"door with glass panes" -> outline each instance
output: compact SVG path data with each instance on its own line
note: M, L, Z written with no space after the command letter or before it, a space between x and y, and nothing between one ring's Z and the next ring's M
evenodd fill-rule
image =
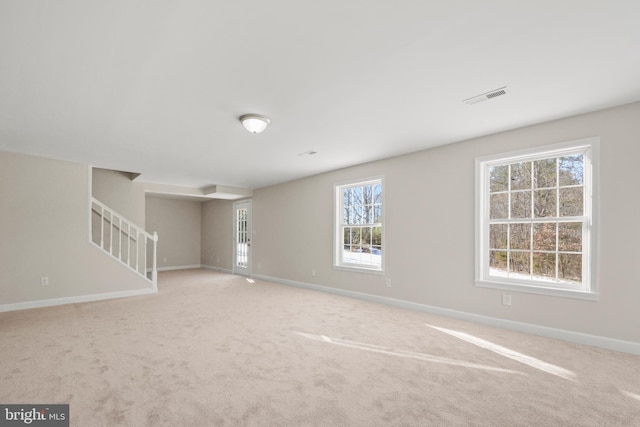
M234 202L234 255L233 260L234 264L233 271L236 274L251 276L251 240L252 236L251 229L251 201Z

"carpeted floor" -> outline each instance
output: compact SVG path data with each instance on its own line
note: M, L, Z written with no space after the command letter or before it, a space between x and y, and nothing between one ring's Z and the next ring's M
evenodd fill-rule
M452 319L347 298L258 281L252 284L242 277L200 270L160 273L158 295L6 313L0 313L0 403L70 403L71 426L382 426L450 426L595 426L640 425L640 357L487 327Z

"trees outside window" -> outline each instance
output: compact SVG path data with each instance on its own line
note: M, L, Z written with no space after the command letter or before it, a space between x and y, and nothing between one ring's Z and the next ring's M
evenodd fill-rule
M383 189L382 178L366 181L336 186L336 243L335 266L378 271L382 271L383 247Z
M574 292L593 293L592 268L594 224L593 219L593 171L592 167L594 142L590 139L520 154L513 154L477 160L478 201L478 236L476 280L480 285L495 284L505 286L549 288Z

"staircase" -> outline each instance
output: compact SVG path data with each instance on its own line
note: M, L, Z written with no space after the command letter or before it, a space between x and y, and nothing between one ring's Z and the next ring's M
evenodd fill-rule
M91 204L90 220L92 237L91 241L104 252L149 282L155 292L157 290L157 265L156 258L158 237L157 233L150 234L141 227L134 224L98 200L92 197Z

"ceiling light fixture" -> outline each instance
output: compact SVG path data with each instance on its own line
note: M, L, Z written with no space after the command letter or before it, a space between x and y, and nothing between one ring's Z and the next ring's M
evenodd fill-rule
M260 133L264 131L270 122L269 118L265 116L254 114L246 114L239 117L240 123L242 123L246 130L252 133Z

